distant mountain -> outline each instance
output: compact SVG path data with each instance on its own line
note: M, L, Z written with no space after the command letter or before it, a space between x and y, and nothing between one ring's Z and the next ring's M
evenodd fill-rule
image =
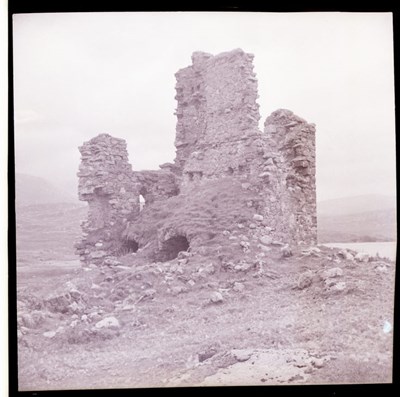
M385 241L395 241L397 237L396 206L396 197L377 195L365 195L324 201L317 203L318 223L318 239L320 243L333 242L362 242Z
M80 204L78 197L55 186L48 181L42 178L26 174L15 173L16 197L16 206L19 207L42 204L67 203L71 203Z
M322 201L317 203L317 209L318 215L322 216L347 215L374 211L391 210L396 210L396 197L383 195L361 195L359 196L348 197Z

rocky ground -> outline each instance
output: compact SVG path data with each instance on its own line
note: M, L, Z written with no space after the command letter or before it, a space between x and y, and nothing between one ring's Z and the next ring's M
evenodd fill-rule
M81 267L77 261L41 262L41 266L23 266L18 269L18 362L19 390L201 386L206 385L254 385L350 383L383 383L392 381L392 331L395 264L389 260L321 246L288 250L271 243L264 259L225 265L182 251L176 259L164 263L142 264L135 260L135 253L118 259L108 258L102 266Z

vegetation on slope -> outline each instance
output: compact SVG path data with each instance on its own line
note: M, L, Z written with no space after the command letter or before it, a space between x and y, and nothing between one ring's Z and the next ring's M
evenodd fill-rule
M250 191L243 189L238 181L229 177L216 181L207 181L203 183L201 189L194 189L178 196L172 197L164 201L159 201L145 207L137 220L129 225L126 231L126 237L138 241L140 248L155 243L158 235L166 239L172 235L183 235L189 240L191 247L198 249L206 245L208 250L218 247L223 237L222 231L226 230L231 232L243 225L247 225L257 211L260 198Z

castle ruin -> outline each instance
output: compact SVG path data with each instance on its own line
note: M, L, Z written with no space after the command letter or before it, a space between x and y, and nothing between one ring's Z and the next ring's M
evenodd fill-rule
M192 64L176 73L177 124L176 129L176 157L174 162L161 165L159 170L134 172L127 158L126 141L102 133L80 146L81 160L79 171L79 199L89 203L88 219L82 224L83 238L76 246L83 263L100 263L110 256L116 257L135 252L153 261L165 261L175 258L179 252L189 250L200 255L207 253L223 260L229 257L228 252L234 249L246 253L246 244L252 244L258 249L266 252L268 243L277 242L290 245L315 244L317 239L315 172L315 127L288 110L276 110L265 120L263 132L259 130L260 115L257 100L257 81L253 68L253 56L238 49L215 56L197 51L192 56ZM140 195L145 199L145 205L142 210ZM244 234L249 243L242 243Z

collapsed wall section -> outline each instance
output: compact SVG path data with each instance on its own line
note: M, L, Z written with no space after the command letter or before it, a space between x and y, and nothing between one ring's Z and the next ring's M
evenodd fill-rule
M78 173L79 181L78 191L80 200L88 202L89 207L88 218L81 224L83 233L81 241L75 245L83 263L101 263L106 257L123 255L130 252L135 252L141 247L136 239L129 239L124 236L124 232L130 223L135 222L144 206L148 206L156 202L179 194L179 179L174 172L175 168L171 165L164 165L163 169L151 171L137 171L133 172L128 160L127 146L124 140L115 138L108 134L101 134L85 143L79 148L81 155L81 162ZM144 198L144 203L140 201L140 196Z

